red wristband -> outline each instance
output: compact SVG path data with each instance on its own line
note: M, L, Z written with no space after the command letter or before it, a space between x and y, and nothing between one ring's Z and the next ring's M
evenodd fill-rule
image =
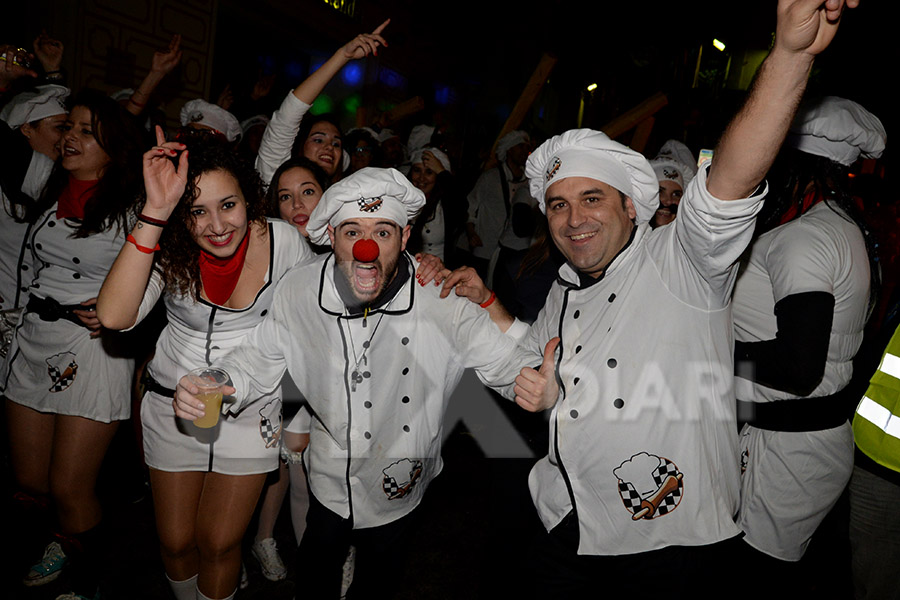
M488 300L487 300L479 305L483 308L487 308L495 301L496 297L496 293L492 291L490 296Z
M154 248L143 246L138 244L133 235L129 234L126 239L126 241L132 243L137 249L139 251L146 254L152 254L160 249L158 242Z

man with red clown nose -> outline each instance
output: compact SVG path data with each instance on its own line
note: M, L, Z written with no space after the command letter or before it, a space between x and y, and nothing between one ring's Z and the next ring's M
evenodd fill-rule
M216 365L231 375L235 401L228 410L241 411L243 399L258 397L258 390L275 388L287 370L313 411L309 446L302 456L311 491L307 525L298 553L297 574L305 598L339 598L343 564L351 543L356 549L356 566L348 598L381 598L393 596L417 515L417 509L430 482L441 471L442 422L447 403L465 368L473 367L482 381L496 387L511 386L527 357L511 335L522 335L527 327L519 321L508 327L508 335L491 321L496 306L480 307L462 297L440 298L440 287L415 284L415 260L404 251L412 220L424 203L424 195L395 169L365 168L329 187L312 214L307 227L313 244L332 244L333 252L287 274L278 285L271 311L245 344ZM193 402L193 397L180 385L179 402Z

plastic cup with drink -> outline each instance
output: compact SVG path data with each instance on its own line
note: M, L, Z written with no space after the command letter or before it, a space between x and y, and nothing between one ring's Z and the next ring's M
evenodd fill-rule
M205 415L193 421L195 426L202 428L212 428L218 423L223 398L222 387L231 379L225 370L211 367L203 367L191 371L187 376L190 382L200 390L196 397L205 404Z

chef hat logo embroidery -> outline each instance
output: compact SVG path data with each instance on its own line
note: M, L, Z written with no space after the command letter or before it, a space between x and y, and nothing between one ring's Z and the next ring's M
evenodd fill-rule
M545 175L545 181L550 181L554 177L561 167L561 162L558 157L554 157L552 161L546 170Z
M204 116L203 112L196 111L192 113L191 113L189 117L189 122L200 122L203 120Z
M74 381L76 377L78 366L75 359L76 355L71 352L63 352L54 355L45 360L49 377L51 381L51 385L48 391L52 393L64 391L70 387Z
M619 493L625 507L632 515L632 521L655 519L670 513L677 507L683 496L683 475L674 463L669 459L644 452L632 456L613 471L617 479Z
M382 488L389 500L399 499L405 496L412 490L419 478L423 469L423 465L422 461L405 458L391 464L386 468L382 470L383 475Z
M378 197L366 198L361 198L357 201L359 208L362 212L373 213L378 211L381 207L383 202L382 197Z
M671 179L677 179L679 175L677 171L668 169L669 168L663 168L663 173L666 178Z
M266 448L278 447L283 431L283 425L280 399L276 398L265 404L258 412L259 416L259 432Z

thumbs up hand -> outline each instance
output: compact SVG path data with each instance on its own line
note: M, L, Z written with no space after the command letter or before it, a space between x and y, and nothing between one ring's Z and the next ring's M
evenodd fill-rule
M554 337L546 344L542 363L538 370L529 367L523 368L516 378L514 390L516 403L523 408L532 412L536 412L552 408L558 399L559 391L555 373L555 351L560 341L560 337Z

